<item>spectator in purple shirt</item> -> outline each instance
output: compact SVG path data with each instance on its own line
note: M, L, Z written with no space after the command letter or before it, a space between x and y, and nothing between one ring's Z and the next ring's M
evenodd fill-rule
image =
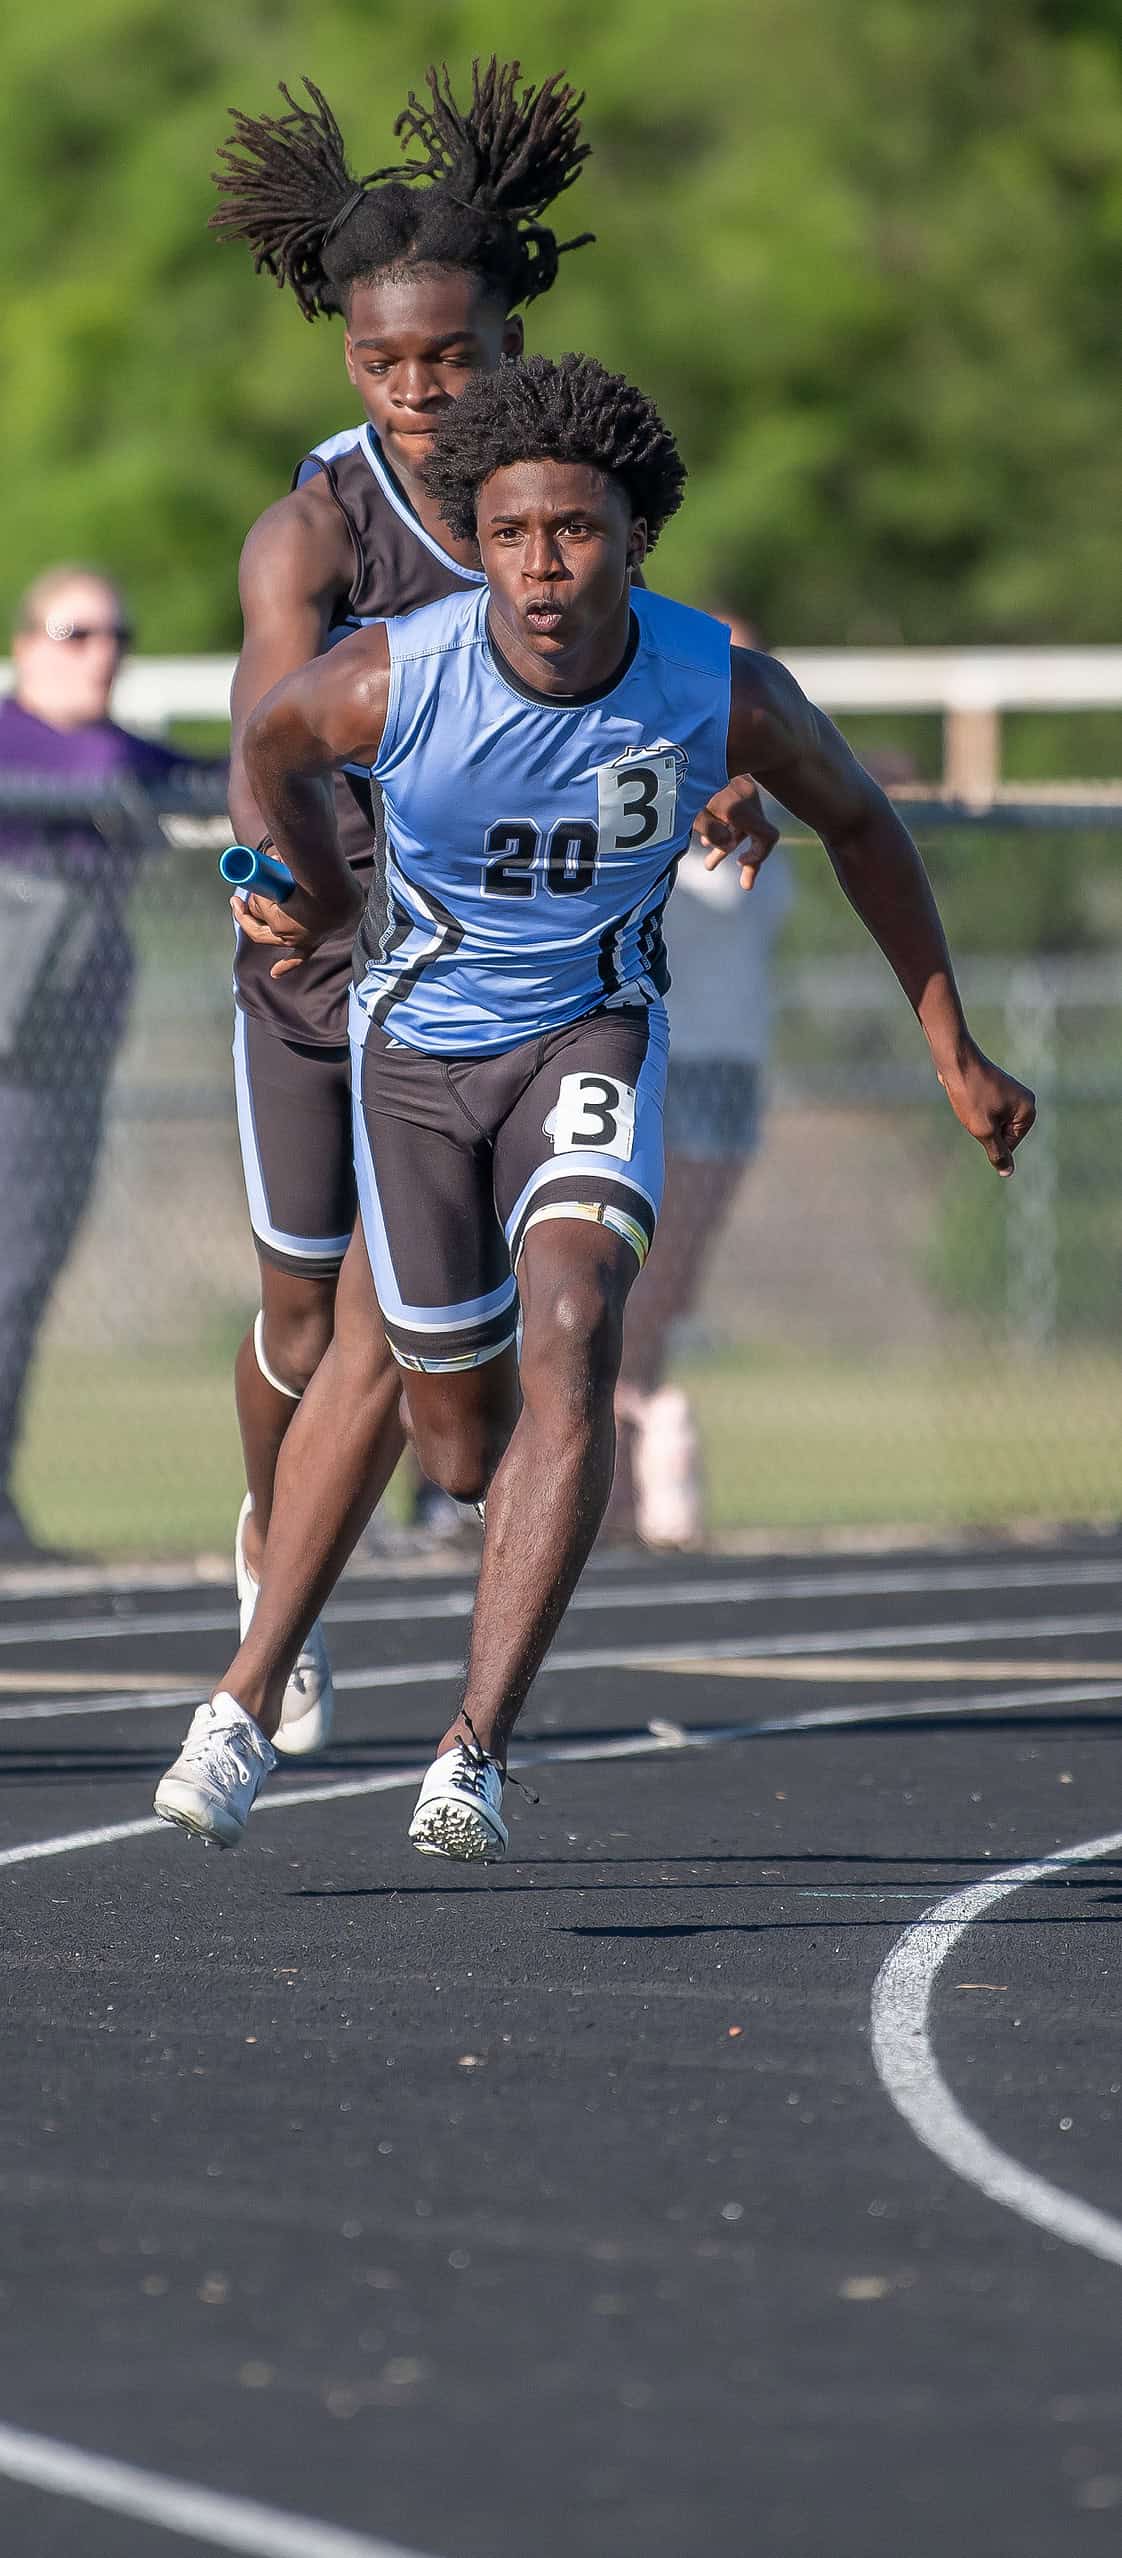
M91 1192L100 1147L105 1089L125 1027L133 963L124 910L142 847L135 829L126 837L89 819L6 815L0 812L0 1178L0 1565L40 1554L9 1491L24 1394L40 1324ZM29 777L97 792L126 777L156 786L182 758L157 742L130 735L108 717L111 691L131 635L120 591L104 576L83 568L58 567L40 574L21 601L13 635L14 693L0 704L0 783Z

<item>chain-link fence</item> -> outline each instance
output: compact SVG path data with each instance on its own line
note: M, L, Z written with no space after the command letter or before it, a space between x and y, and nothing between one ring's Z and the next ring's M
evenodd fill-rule
M953 1120L889 972L842 908L819 907L816 939L833 945L800 957L797 904L775 968L771 1100L760 1155L743 1182L681 1353L706 1445L711 1516L717 1525L1115 1518L1122 1506L1117 1434L1122 1193L1117 1157L1122 1118L1122 926L1116 877L1122 811L1088 797L1061 810L1040 802L998 808L983 818L931 804L911 811L950 931L971 1024L985 1048L1035 1087L1040 1115L1010 1181L1001 1182ZM815 898L822 856L806 844L795 855L801 892Z
M223 1544L240 1468L229 1381L232 1352L254 1294L255 1264L246 1221L230 1095L231 919L216 871L216 849L227 839L220 782L186 774L176 799L165 793L161 813L131 784L93 798L41 785L0 782L0 923L7 994L0 1015L0 1470L14 1453L13 1491L37 1538L84 1552L169 1552Z
M772 1031L768 1066L693 1057L672 1139L682 1203L655 1250L667 1258L661 1331L643 1393L667 1371L689 1398L699 1431L710 1530L1117 1516L1122 1092L1122 908L1114 878L1121 811L1073 806L957 818L926 805L915 816L952 935L973 1026L986 1047L1037 1087L1041 1115L1011 1182L1001 1183L950 1117L902 998L808 842L788 848L794 896L770 959ZM104 863L82 879L64 850L76 805L0 788L0 1079L4 1340L15 1493L38 1537L84 1551L157 1554L226 1546L242 1485L229 1372L256 1290L230 1096L230 919L214 866L222 823L199 824L212 782L159 824L134 793L99 812ZM727 1085L722 1146L694 1153L691 1131L714 1116L700 1068ZM21 1424L12 1400L30 1331L34 1352Z

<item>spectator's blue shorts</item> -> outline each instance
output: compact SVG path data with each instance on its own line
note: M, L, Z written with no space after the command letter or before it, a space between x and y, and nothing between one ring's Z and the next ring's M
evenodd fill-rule
M757 1062L723 1058L675 1058L671 1031L671 1051L664 1112L665 1150L693 1159L748 1159L758 1146L762 1111L762 1072Z

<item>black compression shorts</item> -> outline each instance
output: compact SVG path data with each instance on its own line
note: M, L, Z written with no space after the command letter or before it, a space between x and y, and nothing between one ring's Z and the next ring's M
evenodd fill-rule
M661 1003L608 1007L499 1055L447 1058L405 1046L372 1021L355 996L351 1009L356 1171L364 1234L390 1346L401 1365L432 1372L476 1366L497 1355L515 1338L518 1316L515 1272L527 1230L544 1219L591 1218L625 1237L642 1265L654 1233L663 1176L662 1112L667 1060L667 1020Z

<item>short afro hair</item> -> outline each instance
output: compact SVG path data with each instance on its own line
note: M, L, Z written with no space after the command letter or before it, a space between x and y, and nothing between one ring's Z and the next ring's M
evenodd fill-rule
M593 358L569 353L555 362L539 356L502 364L494 373L476 373L440 419L422 476L452 533L463 540L476 536L479 489L494 472L524 460L550 459L589 465L622 485L633 515L645 519L650 546L682 501L686 472L672 437L651 400L620 376L610 374Z

